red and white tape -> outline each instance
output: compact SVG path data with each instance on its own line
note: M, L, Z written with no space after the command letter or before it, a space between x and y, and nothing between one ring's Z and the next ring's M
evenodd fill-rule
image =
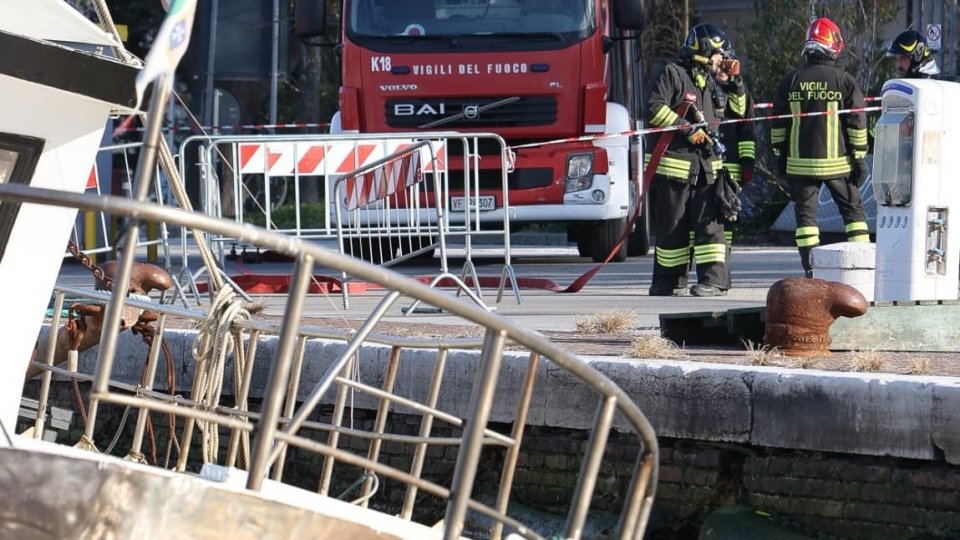
M817 116L849 114L859 112L873 112L881 110L881 106L871 106L867 107L844 109L829 111L802 113L791 113L787 114L724 120L716 123L693 123L682 126L669 126L626 131L608 134L573 137L514 146L510 147L512 150L556 144L604 139L609 138L652 134L683 129L694 129L700 127L713 127L721 125L795 118L813 117Z
M329 123L284 123L282 124L254 124L211 126L203 126L175 125L162 128L163 132L186 132L201 133L205 134L214 132L227 131L258 130L283 129L324 129L329 127ZM130 127L128 121L124 121L124 123L113 131L115 136L133 132L142 132L144 127Z

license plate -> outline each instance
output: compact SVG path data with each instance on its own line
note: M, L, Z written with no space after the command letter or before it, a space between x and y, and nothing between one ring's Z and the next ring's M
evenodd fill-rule
M494 196L481 196L479 197L471 197L471 201L477 202L478 206L471 205L471 209L482 211L496 210L496 201ZM463 211L464 209L465 197L451 197L450 211Z

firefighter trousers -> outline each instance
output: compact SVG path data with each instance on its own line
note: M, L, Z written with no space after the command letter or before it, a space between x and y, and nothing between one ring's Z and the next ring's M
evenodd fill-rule
M856 242L870 242L869 233L865 214L861 200L859 189L847 181L846 177L828 180L821 180L793 177L788 177L791 197L795 205L796 228L795 237L803 268L808 277L812 276L812 267L810 261L810 251L820 245L820 234L817 217L821 184L826 184L844 222L847 241Z
M702 171L695 185L661 176L655 176L656 192L655 202L657 214L655 227L656 237L655 260L651 290L670 290L685 286L688 265L691 261L690 234L693 230L693 259L695 263L698 283L726 289L730 286L727 279L724 227L719 212L714 185L706 183L705 175Z
M733 232L729 227L729 223L724 222L725 229L724 233L726 249L726 258L725 260L726 274L725 282L722 288L727 289L732 288L732 250ZM694 254L695 236L694 231L690 230L689 245L690 253ZM680 281L680 286L685 289L687 282L685 274ZM695 257L692 256L689 265L690 269L694 269L694 263Z

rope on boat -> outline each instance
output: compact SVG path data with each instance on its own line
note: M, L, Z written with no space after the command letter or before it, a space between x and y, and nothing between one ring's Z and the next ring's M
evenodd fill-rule
M184 184L172 155L165 139L161 138L159 142L159 162L167 178L168 183L179 207L186 211L192 211L193 208L185 189ZM191 232L194 237L201 258L207 270L210 285L212 290L218 290L223 287L224 281L218 271L219 267L209 245L205 240L206 236L204 232L198 228L192 228Z
M370 499L378 492L379 486L379 479L377 475L371 471L368 471L363 474L349 486L338 496L338 500L346 500L347 496L362 486L368 478L372 478L373 482L373 486L369 493L351 501L350 504L354 505L358 505Z
M131 410L131 407L127 406L124 410L117 429L110 443L103 453L108 454L112 454L113 451L120 438L128 419L129 414Z
M192 346L192 354L197 362L196 373L193 385L193 394L198 405L210 409L219 406L223 387L223 382L227 355L233 353L234 357L234 374L233 378L235 395L239 395L246 361L244 353L242 331L237 328L231 328L235 320L250 320L251 315L244 301L229 287L222 287L214 299L206 319L200 323L198 335ZM204 463L216 463L219 446L218 425L197 419L197 424L203 435L202 443ZM249 435L245 431L241 437L241 461L245 464L249 454Z
M91 451L96 453L100 453L94 442L84 434L85 435L81 435L80 440L76 443L75 447L79 449Z
M158 160L161 168L165 174L169 185L179 207L184 210L193 211L192 205L186 193L182 179L165 138L161 138L158 142L159 147ZM112 35L116 43L116 51L125 62L137 65L143 65L142 61L125 48L120 37L105 0L91 0L98 17L103 28ZM210 286L212 290L219 290L223 285L223 280L218 271L219 267L202 231L193 227L191 231L196 241L200 256L208 271Z
M142 65L139 59L128 51L124 47L117 28L105 0L92 0L93 6L101 23L102 28L109 33L110 33L117 45L115 48L118 53L125 62Z

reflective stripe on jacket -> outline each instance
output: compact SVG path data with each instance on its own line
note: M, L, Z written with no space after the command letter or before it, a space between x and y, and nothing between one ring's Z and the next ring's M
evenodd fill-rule
M733 84L728 94L718 87L713 77L701 68L678 63L672 63L666 65L654 81L647 106L647 120L652 127L674 126L685 120L691 123L698 123L693 108L702 112L707 122L715 122L724 119L724 109L734 117L743 117L735 111L742 110L746 99L742 83ZM656 174L680 181L694 182L701 169L707 171L707 181L711 184L722 164L709 146L696 147L681 133L677 133L670 142L656 170ZM693 103L691 109L682 119L676 112L684 101ZM654 148L657 135L648 142L648 148ZM645 160L645 164L649 162L649 154Z
M845 177L850 174L852 160L865 158L867 150L866 114L862 111L841 114L830 114L801 117L801 113L828 112L849 109L862 109L865 105L863 95L853 76L837 67L834 62L821 57L809 56L806 65L786 76L779 85L774 97L773 115L793 114L793 117L774 121L771 128L770 140L775 155L787 154L786 171L788 176L812 178L823 180Z
M756 147L755 122L737 122L720 125L720 132L723 142L726 147L726 154L724 158L724 166L730 174L732 179L737 182L741 182L741 165L748 165L752 167L756 158ZM746 104L744 118L754 118L753 110L754 102L750 95L746 92L744 99Z

